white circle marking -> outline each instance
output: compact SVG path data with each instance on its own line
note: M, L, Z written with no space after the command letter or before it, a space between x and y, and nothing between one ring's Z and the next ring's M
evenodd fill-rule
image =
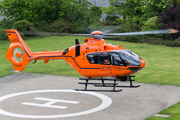
M111 98L108 97L102 94L93 92L86 91L82 91L68 90L39 90L37 91L31 91L16 93L7 95L0 97L0 102L1 102L6 99L17 96L28 94L36 93L51 92L68 92L79 93L91 95L95 96L101 99L102 100L102 104L97 107L86 111L75 113L70 114L56 115L44 115L46 116L40 115L29 115L17 114L8 112L1 109L0 110L0 114L14 117L29 118L57 118L70 117L83 115L99 111L106 108L111 105L112 101Z

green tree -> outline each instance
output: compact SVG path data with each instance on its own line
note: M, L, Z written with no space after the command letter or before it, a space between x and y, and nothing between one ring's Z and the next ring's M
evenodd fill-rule
M174 6L169 6L166 11L162 13L158 13L159 17L158 15L158 22L162 24L158 24L159 29L169 29L169 28L178 30L179 32L180 30L180 14L179 9L180 11L180 5L176 5L178 6L172 5ZM180 32L174 34L170 34L170 39L174 40L178 38L179 36L180 38Z
M121 0L119 3L119 0L109 0L109 1L111 4L109 8L112 12L114 8L114 12L115 11L123 15L124 19L127 16L134 16L138 17L140 23L143 24L147 19L157 15L158 12L165 12L168 6L172 4L173 5L178 5L180 2L179 0ZM115 7L112 7L113 6Z
M44 21L48 23L52 23L53 22L59 18L63 18L65 21L69 21L71 23L76 26L86 26L88 25L99 18L101 11L98 7L92 7L92 4L87 0L2 0L0 3L0 7L2 14L3 12L5 16L10 17L16 20L16 21L21 20L27 20L33 23L37 26L40 22Z
M67 3L68 5L66 12L65 10L65 14L64 18L68 21L70 21L73 25L77 27L82 26L87 26L92 23L98 19L99 20L101 13L101 11L99 7L92 6L92 4L87 0L74 0L76 1L71 0L71 2L68 1Z
M141 28L142 30L143 31L156 30L158 29L158 24L160 24L158 21L158 16L156 16L149 18L144 24Z
M101 16L102 12L103 11L99 8L101 7L93 6L92 5L91 9L90 9L93 15L93 17L97 18L97 20L99 20Z
M51 22L58 18L63 16L67 6L66 5L64 0L2 0L0 3L0 7L2 14L3 12L5 16L8 17L12 18L16 20L27 20L35 24L37 24L41 21L45 20L46 21Z

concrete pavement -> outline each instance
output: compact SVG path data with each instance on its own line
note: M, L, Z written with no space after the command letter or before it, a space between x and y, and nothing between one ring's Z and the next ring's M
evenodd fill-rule
M148 84L144 84L140 83L141 87L137 88L122 88L122 92L88 92L74 91L73 88L84 88L84 85L78 85L79 78L75 77L71 77L52 75L35 74L21 73L15 73L15 74L0 78L0 119L5 120L37 120L41 119L46 120L57 120L61 119L66 120L94 120L99 119L128 120L143 120L179 102L180 102L180 87L172 86L154 85ZM96 87L89 85L88 88L90 89L99 90L101 89L110 90L113 88L104 88ZM129 85L129 82L117 82L121 85ZM138 82L133 84L138 85Z

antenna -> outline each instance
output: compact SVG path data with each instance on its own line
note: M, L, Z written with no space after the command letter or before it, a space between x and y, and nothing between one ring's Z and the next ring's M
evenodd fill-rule
M75 44L78 45L79 43L78 39L75 39Z

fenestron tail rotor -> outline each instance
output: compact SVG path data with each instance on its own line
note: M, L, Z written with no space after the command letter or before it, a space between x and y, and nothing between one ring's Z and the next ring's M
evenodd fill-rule
M17 62L19 63L23 61L23 59L22 55L24 54L23 50L19 47L15 47L17 48L14 48L13 53L13 59Z

